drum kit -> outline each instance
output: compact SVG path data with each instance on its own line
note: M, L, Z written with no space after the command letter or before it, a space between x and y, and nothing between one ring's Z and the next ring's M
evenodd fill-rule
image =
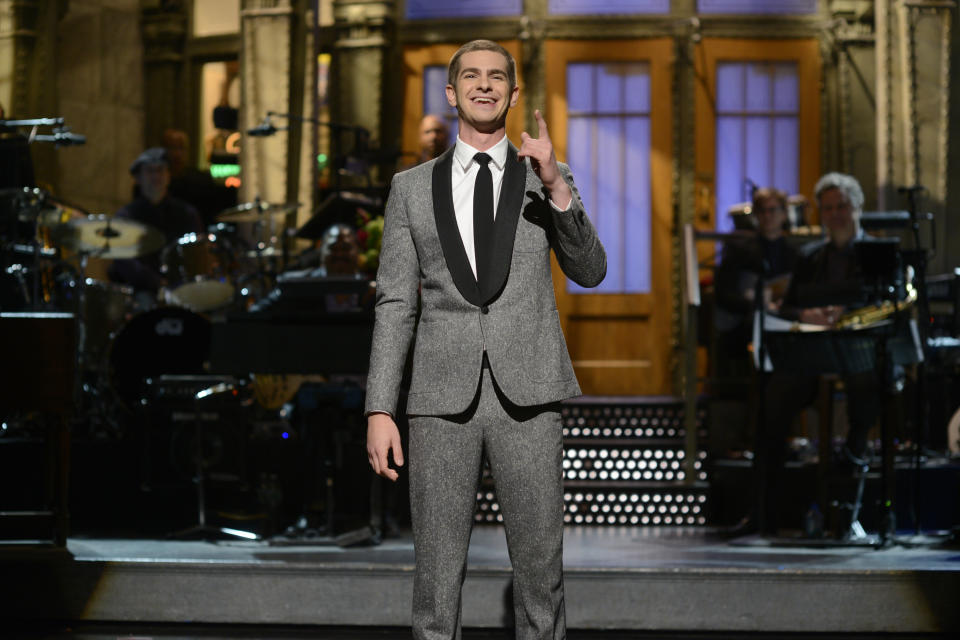
M145 388L152 376L201 374L209 353L211 318L246 309L270 292L284 263L277 231L280 218L298 207L257 202L243 204L221 212L205 234L189 233L168 243L162 231L134 220L91 214L36 187L0 190L0 312L71 312L77 321L80 403L84 404L84 396L96 398L101 406L110 398L131 410L143 401ZM88 277L95 260L135 259L157 254L165 285L155 297L107 280Z

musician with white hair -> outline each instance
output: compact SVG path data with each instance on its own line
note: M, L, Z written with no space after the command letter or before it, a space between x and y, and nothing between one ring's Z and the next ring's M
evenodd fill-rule
M862 279L861 266L854 243L865 236L859 224L865 196L858 182L853 176L834 172L823 175L814 187L822 225L826 231L826 239L800 258L795 269L779 315L806 323L833 327L845 309L840 305L803 307L800 294L804 288L813 285L833 285L852 284ZM778 370L769 377L766 389L766 405L760 444L760 460L761 478L765 494L763 501L766 533L773 533L777 527L779 507L782 503L783 471L787 456L787 437L794 418L816 400L819 385L817 376ZM877 374L873 370L845 376L844 383L849 427L844 448L835 463L840 468L851 469L865 465L868 432L878 420L881 409L881 391Z

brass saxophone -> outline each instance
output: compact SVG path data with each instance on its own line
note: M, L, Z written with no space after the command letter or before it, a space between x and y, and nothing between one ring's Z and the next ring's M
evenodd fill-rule
M887 300L879 304L867 306L844 312L835 323L835 329L863 329L888 318L896 312L904 310L913 306L917 299L917 288L909 281L906 287L907 294L904 300L895 302Z

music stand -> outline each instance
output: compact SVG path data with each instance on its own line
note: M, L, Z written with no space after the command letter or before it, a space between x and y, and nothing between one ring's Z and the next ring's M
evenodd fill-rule
M194 479L197 491L197 524L169 534L168 538L188 538L199 537L203 539L224 536L249 540L259 540L260 536L256 533L228 527L220 527L207 524L206 517L206 472L204 468L203 446L205 433L201 411L201 400L222 393L233 393L236 389L236 385L228 383L220 383L194 393L195 431L195 446L194 451L196 475Z
M295 232L295 237L314 240L321 238L326 230L333 224L342 223L353 227L357 227L357 215L358 209L364 209L372 216L381 215L383 211L382 201L378 198L373 198L361 193L346 191L334 191L320 205L314 215L302 226Z

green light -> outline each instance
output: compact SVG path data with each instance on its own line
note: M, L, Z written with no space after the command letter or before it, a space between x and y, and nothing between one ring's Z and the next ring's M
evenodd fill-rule
M212 164L210 167L210 173L212 178L217 179L221 179L240 174L240 166L237 164Z
M326 167L328 162L328 156L323 153L319 153L317 156L318 169L322 169Z

